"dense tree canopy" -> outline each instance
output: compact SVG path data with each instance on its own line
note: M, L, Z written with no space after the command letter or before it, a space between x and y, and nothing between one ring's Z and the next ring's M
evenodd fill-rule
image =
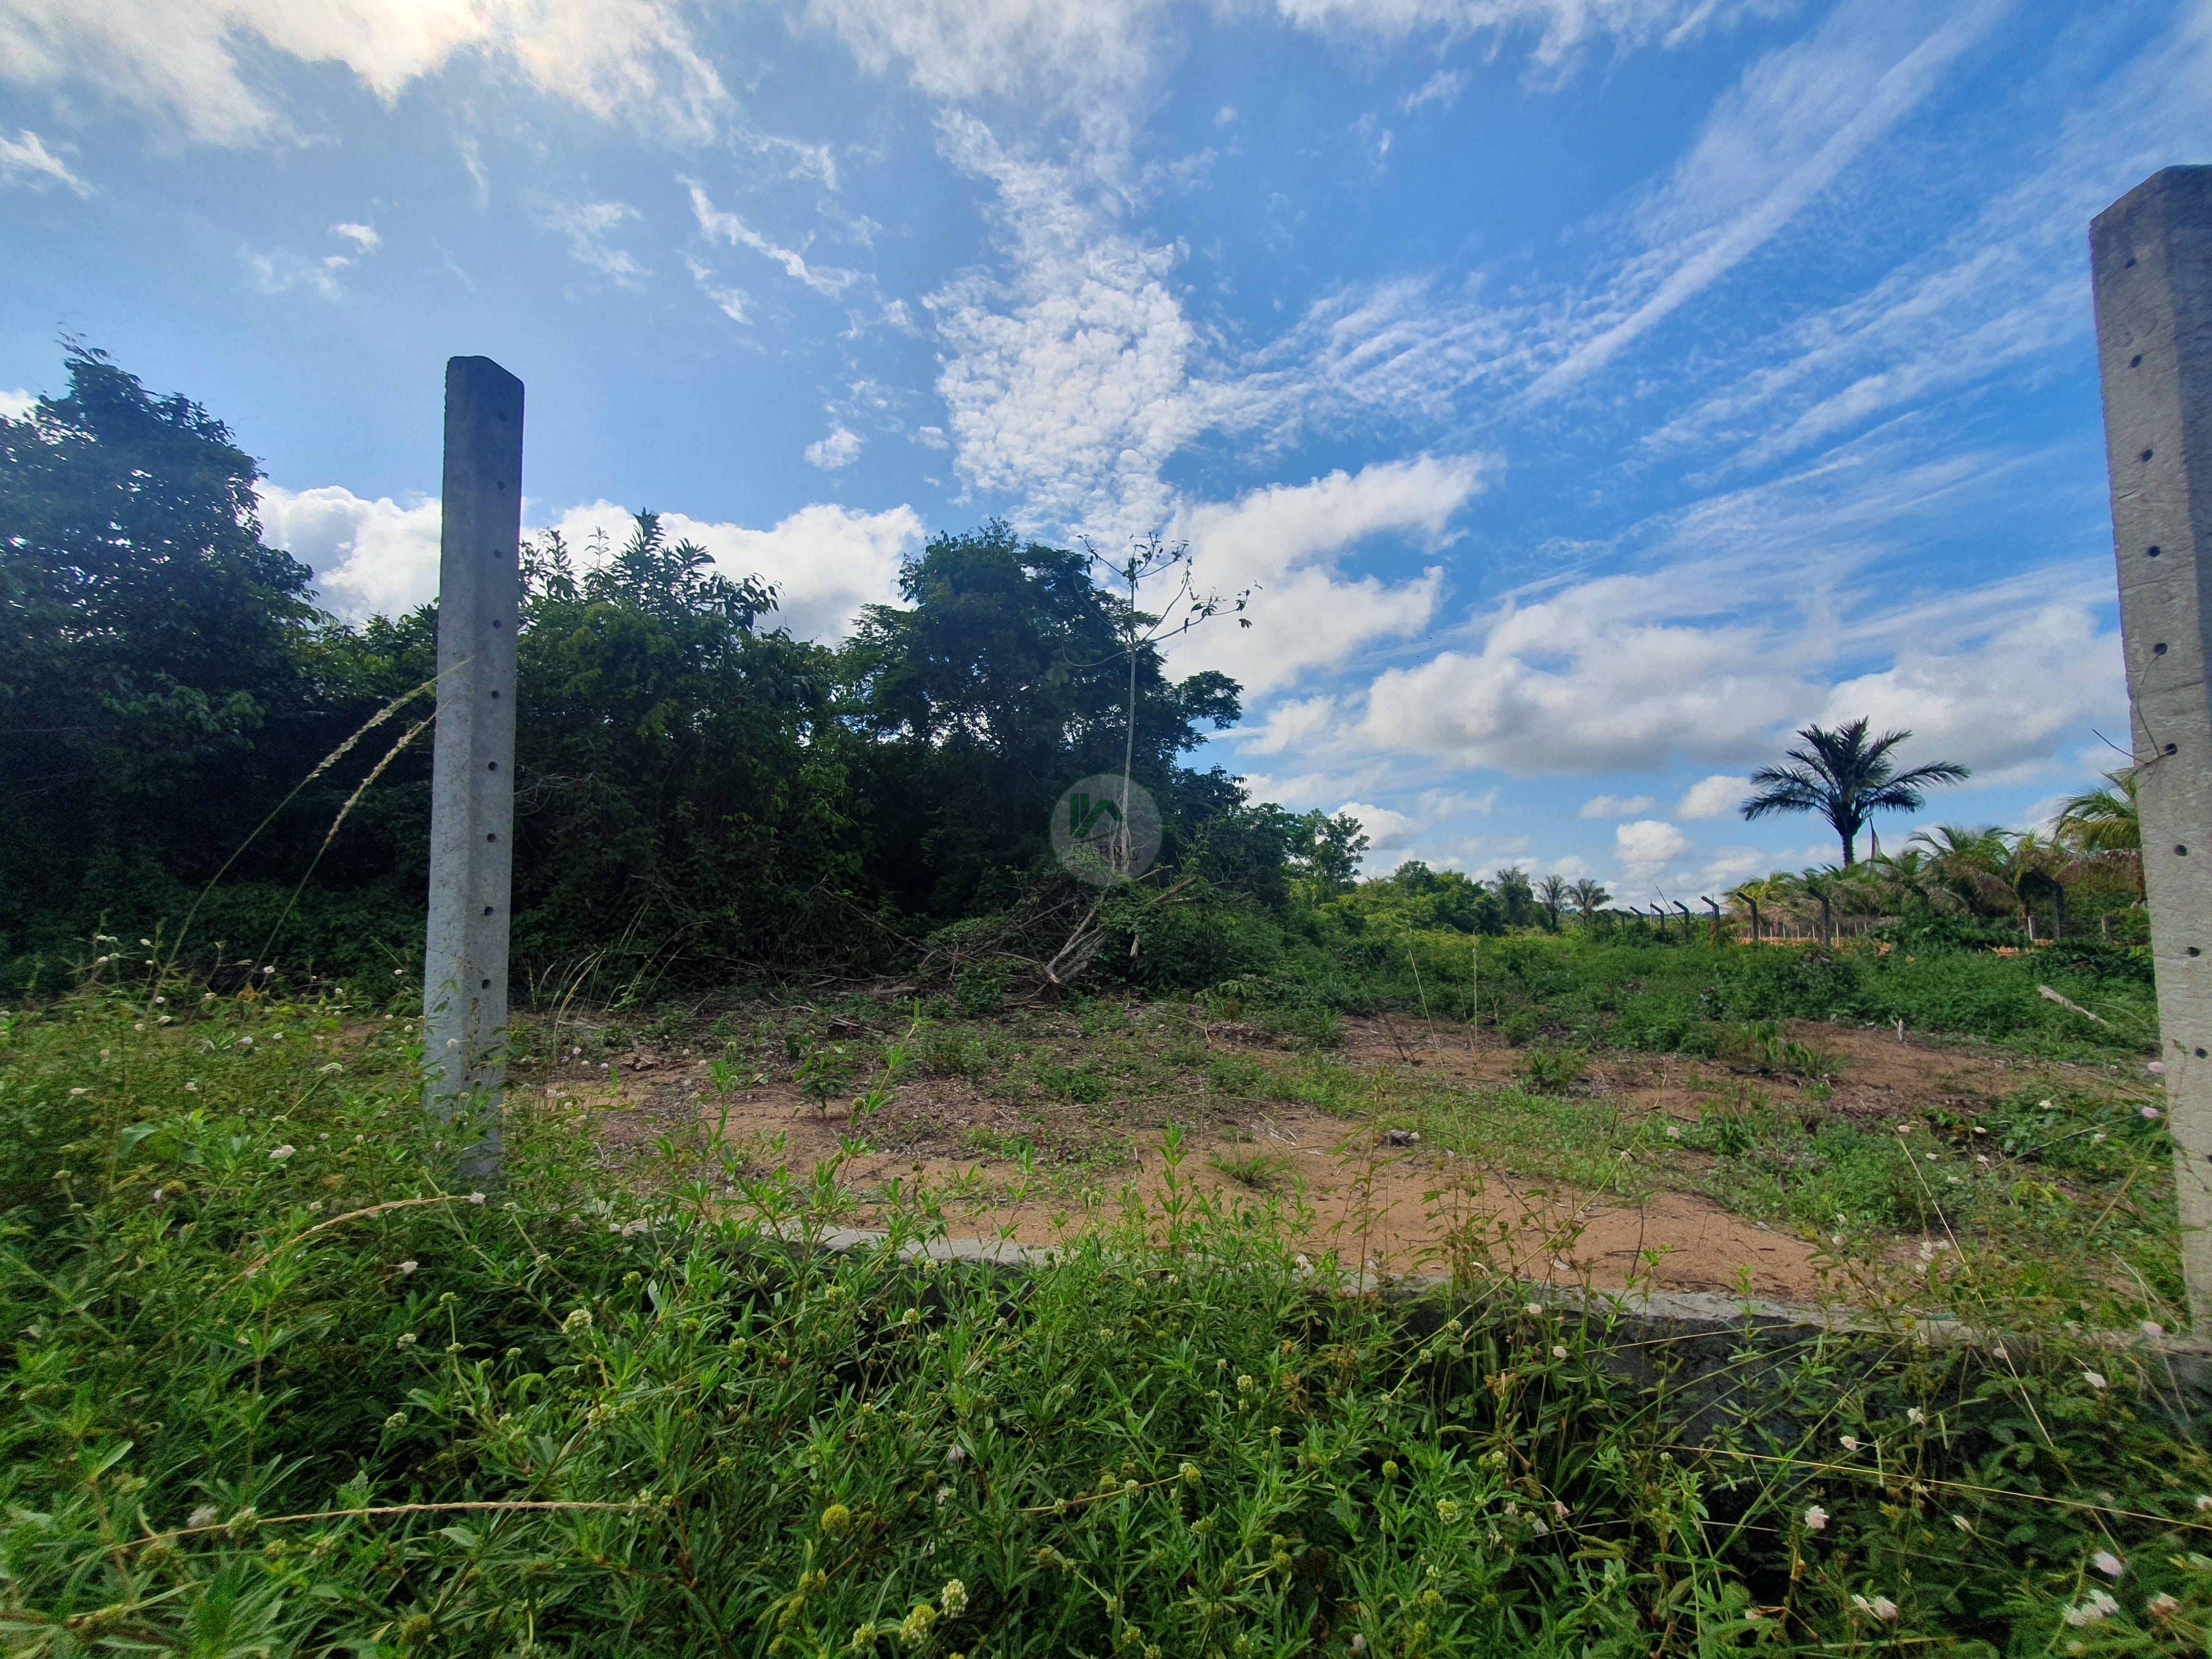
M1048 817L1060 792L1086 774L1120 771L1125 750L1164 815L1164 866L1194 894L1274 905L1348 889L1364 841L1353 822L1249 801L1237 779L1185 759L1241 713L1237 684L1216 672L1173 679L1127 600L1093 581L1088 556L1025 541L1001 522L933 538L902 575L900 604L871 607L842 648L800 641L775 624L776 594L756 578L732 579L644 512L623 544L573 548L550 533L527 544L518 684L516 961L540 975L608 956L688 973L890 961L945 923L1026 902L1056 880ZM419 737L435 662L435 606L350 627L314 609L309 570L260 539L254 464L217 419L185 398L157 397L100 353L70 354L70 392L0 427L0 751L14 786L0 799L0 958L22 959L110 923L173 925L203 882L225 872L203 917L214 933L255 941L284 916L283 951L343 965L415 960L424 888L430 744ZM413 691L414 700L319 770L376 711ZM288 915L289 888L313 864L314 887Z

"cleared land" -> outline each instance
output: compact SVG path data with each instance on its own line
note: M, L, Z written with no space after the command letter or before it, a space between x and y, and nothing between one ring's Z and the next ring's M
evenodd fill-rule
M1735 1054L1720 1057L1510 1045L1490 1029L1391 1017L1333 1020L1319 1038L1279 1033L1182 1004L1089 1000L980 1020L916 1014L912 998L864 994L643 1029L593 1023L552 1032L517 1079L538 1101L583 1109L609 1163L647 1189L708 1178L733 1198L764 1178L831 1192L841 1219L864 1227L921 1198L954 1236L1052 1243L1119 1214L1133 1197L1155 1210L1178 1187L1276 1212L1301 1250L1398 1272L1485 1271L1595 1285L1729 1291L1793 1303L1837 1297L1938 1312L2002 1297L2011 1319L2179 1325L2166 1142L2154 1088L2138 1062L2048 1060L1975 1042L1806 1022L1746 1027Z

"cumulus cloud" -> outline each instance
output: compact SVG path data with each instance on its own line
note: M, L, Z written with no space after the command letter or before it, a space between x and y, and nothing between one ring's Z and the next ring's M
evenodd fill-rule
M21 185L41 191L57 185L64 185L81 198L91 195L91 186L71 170L64 159L48 149L40 135L26 127L12 140L0 134L0 184Z
M266 541L297 556L316 572L318 598L325 608L356 621L373 614L400 615L436 597L439 581L441 508L435 499L402 507L390 497L363 499L341 486L326 486L295 492L264 481L259 487L259 512Z
M863 445L861 438L840 423L826 436L806 446L804 453L808 463L823 471L834 471L846 466L858 458Z
M831 641L846 636L862 606L896 600L898 575L904 558L918 551L925 537L921 520L906 505L872 514L831 504L814 504L799 509L765 531L665 512L660 520L671 540L690 539L711 552L720 570L733 578L757 574L779 589L779 609L775 620L800 637ZM626 509L603 501L568 509L554 525L575 547L585 547L596 530L617 544L630 533L633 518Z
M1378 745L1522 775L1646 769L1661 764L1671 752L1720 758L1761 748L1778 710L1805 707L1815 695L1801 672L1773 652L1763 629L1747 619L1680 617L1679 587L1662 579L1623 576L1587 582L1556 599L1508 608L1490 623L1479 649L1444 651L1416 667L1388 670L1372 683L1361 735Z
M1403 848L1423 827L1417 819L1395 810L1357 801L1347 801L1340 805L1333 815L1349 815L1358 822L1370 837L1371 851L1384 852Z
M660 520L671 540L691 539L712 553L718 568L733 578L756 574L779 587L777 622L801 637L830 640L843 637L863 605L896 600L901 562L921 547L924 532L920 517L907 505L873 514L829 503L802 507L766 530L665 513ZM349 619L404 611L436 598L439 577L441 510L434 498L403 507L388 497L366 500L337 485L294 492L265 482L260 488L260 514L267 541L289 550L316 571L318 597L327 608ZM551 523L586 561L597 531L616 545L629 535L634 520L628 510L603 501L568 509Z
M1647 878L1680 861L1695 850L1693 842L1676 825L1662 820L1644 819L1619 824L1615 831L1615 852L1622 866L1632 877Z
M1750 792L1749 778L1718 773L1702 779L1686 790L1674 809L1677 816L1692 820L1730 816Z
M602 118L630 120L659 133L698 141L712 136L714 114L728 99L717 72L696 46L675 0L568 0L552 7L533 0L349 0L339 4L303 4L295 0L12 0L0 13L0 79L40 90L83 89L139 109L179 138L239 146L294 137L289 118L242 70L241 58L260 48L308 63L337 63L386 103L463 52L477 52L544 93L566 100Z
M1585 802L1578 811L1577 817L1590 819L1627 817L1650 811L1656 803L1655 798L1647 794L1622 797L1607 793L1596 796Z
M1200 586L1227 594L1251 588L1248 629L1218 619L1193 631L1178 658L1227 672L1256 696L1291 683L1310 669L1337 665L1375 639L1414 634L1429 624L1441 596L1442 572L1432 567L1418 578L1394 584L1370 576L1346 578L1338 569L1339 556L1375 536L1397 532L1434 543L1454 514L1483 488L1489 464L1479 457L1424 457L1368 465L1354 476L1340 470L1304 485L1273 485L1228 503L1186 505L1170 523L1170 536L1191 543Z
M1903 752L1906 762L1952 759L1973 767L1979 782L1995 782L2029 776L2042 768L2059 744L2093 721L2126 708L2125 680L2118 634L2081 605L2051 604L1998 621L1985 635L1958 648L1905 643L1891 668L1845 679L1832 689L1821 712L1826 725L1865 715L1877 729L1909 728L1915 737Z
M0 389L0 417L20 421L27 417L36 406L38 394L19 388L12 390Z

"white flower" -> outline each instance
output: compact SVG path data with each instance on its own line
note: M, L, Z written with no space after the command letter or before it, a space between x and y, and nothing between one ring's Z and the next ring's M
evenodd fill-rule
M940 1604L946 1618L957 1618L964 1610L968 1601L963 1582L957 1578L946 1582L940 1593Z
M1920 1407L1909 1407L1906 1413L1909 1422L1915 1425L1924 1425L1927 1420L1925 1413Z
M948 1486L937 1488L935 1501L938 1506L942 1507L954 1494L954 1489Z
M88 1092L88 1088L81 1087L72 1087L69 1091L70 1097L80 1097Z
M2064 1621L2069 1626L2079 1627L2100 1621L2119 1611L2119 1603L2102 1589L2093 1591L2081 1604L2067 1609L2063 1614Z
M2103 1391L2108 1387L2108 1381L2102 1374L2096 1371L2085 1370L2080 1374L2085 1384L2094 1390Z
M325 1206L321 1200L313 1200L306 1207L308 1213L313 1214L318 1214L321 1213Z
M211 1506L201 1505L192 1510L187 1519L187 1528L196 1529L212 1525L218 1518L218 1511Z
M2153 1106L2146 1105L2140 1109L2140 1116L2148 1121L2158 1120L2161 1115L2160 1109Z
M1557 1359L1564 1360L1568 1358L1568 1350L1564 1345L1553 1345L1551 1351L1553 1357Z
M472 1192L468 1198L468 1202L475 1206L483 1206L486 1201L486 1194L481 1192Z
M1860 1595L1854 1594L1851 1599L1856 1607L1885 1621L1894 1621L1899 1616L1899 1610L1895 1603L1885 1596L1877 1595L1870 1599Z
M2212 1510L2212 1494L2199 1494L2195 1500L2195 1507L2201 1512Z
M2163 1336L2165 1333L2164 1328L2157 1321L2146 1320L2142 1322L2140 1328L2144 1335L2154 1338Z
M184 1087L186 1092L198 1092L199 1086L196 1079L187 1081Z
M289 1158L295 1152L295 1147L287 1144L271 1150L268 1155L270 1161L281 1163Z
M2160 1593L2149 1599L2146 1605L2146 1612L2154 1618L2166 1618L2178 1610L2181 1604L2177 1599L2169 1594Z
M419 1264L416 1260L410 1259L400 1261L398 1265L398 1270L404 1274L410 1274L416 1270Z
M2099 1551L2092 1556L2092 1565L2106 1577L2116 1580L2124 1575L2125 1569L2122 1560L2108 1551Z
M1808 1531L1816 1532L1825 1530L1829 1520L1828 1512L1820 1505L1814 1504L1808 1507L1804 1513L1804 1524Z
M1839 1443L1847 1451L1855 1453L1861 1449L1861 1442L1853 1435L1846 1434L1840 1437Z
M1540 1316L1543 1310L1540 1304L1534 1302L1525 1304L1524 1312L1532 1316Z
M1665 1132L1668 1138L1678 1139L1681 1137L1682 1131L1679 1126L1671 1125L1667 1127Z
M1962 1532L1972 1534L1973 1528L1972 1522L1966 1516L1954 1515L1952 1518L1956 1528Z

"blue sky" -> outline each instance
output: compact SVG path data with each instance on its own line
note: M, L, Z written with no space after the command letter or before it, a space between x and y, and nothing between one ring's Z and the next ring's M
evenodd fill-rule
M224 416L268 471L267 530L318 569L325 604L348 616L420 602L434 586L441 365L451 353L492 355L528 383L527 521L581 534L652 506L728 563L780 582L795 630L834 638L930 533L1002 515L1046 539L1187 538L1206 586L1255 592L1252 629L1200 632L1177 655L1244 682L1248 718L1211 755L1289 806L1354 807L1376 839L1370 871L1401 860L1594 874L1644 903L1836 855L1818 824L1740 821L1741 780L1805 721L1865 715L1918 733L1907 756L1968 762L1976 781L1931 801L1929 820L2029 823L2112 763L2126 732L2085 255L2088 216L2160 165L2212 159L2212 1L1846 0L805 0L720 7L652 0L0 0L0 401L57 388L64 331Z

